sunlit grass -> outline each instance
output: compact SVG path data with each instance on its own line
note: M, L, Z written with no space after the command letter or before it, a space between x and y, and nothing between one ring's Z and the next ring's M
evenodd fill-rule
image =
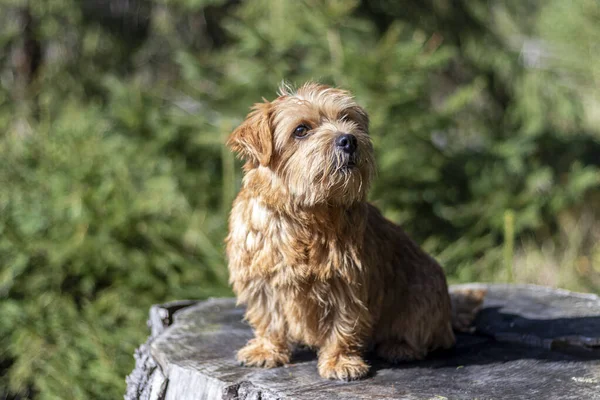
M600 293L600 220L597 212L588 209L576 216L566 213L558 217L560 232L555 239L548 239L538 243L532 238L523 241L515 254L513 266L514 280L518 283L530 283L564 288L577 291L593 292Z

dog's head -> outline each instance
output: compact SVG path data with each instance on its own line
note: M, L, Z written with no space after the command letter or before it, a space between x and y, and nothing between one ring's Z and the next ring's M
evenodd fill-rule
M294 91L287 87L282 87L277 100L255 104L252 111L245 120L230 136L227 143L230 148L246 160L245 171L249 173L255 170L284 186L287 196L299 205L310 206L321 204L351 204L365 199L375 167L372 145L368 132L368 115L354 100L349 92L313 83L309 83Z

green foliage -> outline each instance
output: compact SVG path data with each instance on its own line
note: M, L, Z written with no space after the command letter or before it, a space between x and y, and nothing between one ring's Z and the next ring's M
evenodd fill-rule
M142 113L147 117L151 112L117 113L117 109L101 110L93 106L83 107L65 102L59 114L50 121L42 120L32 136L20 137L10 133L3 139L0 154L4 162L0 172L0 180L6 189L0 195L1 219L0 262L3 266L0 289L3 298L0 309L6 321L1 328L2 346L15 361L9 375L11 389L18 390L36 374L45 377L35 381L35 389L43 396L54 394L61 398L116 398L122 390L123 366L131 366L131 350L145 337L144 324L148 306L158 301L180 298L192 298L227 293L223 286L225 279L219 247L206 238L223 236L223 220L191 206L184 192L185 179L179 180L177 161L166 156L160 139L148 141L134 135L143 131L143 121L137 119ZM111 111L118 115L111 119Z
M132 350L144 340L146 312L151 304L176 299L229 294L222 248L228 211L240 181L239 166L222 143L255 101L274 98L279 82L317 80L351 89L370 114L379 173L370 198L441 261L451 281L510 279L536 282L535 271L547 263L554 278L540 281L577 289L598 290L600 277L597 219L600 194L600 137L597 88L599 72L595 48L600 31L600 9L596 2L509 2L492 6L486 1L413 1L396 10L391 2L371 0L254 0L239 3L225 0L130 0L131 7L86 9L85 4L110 4L106 2L0 0L0 127L0 240L0 369L0 394L50 399L116 398L124 393L124 376L133 368ZM36 42L43 57L35 58Z

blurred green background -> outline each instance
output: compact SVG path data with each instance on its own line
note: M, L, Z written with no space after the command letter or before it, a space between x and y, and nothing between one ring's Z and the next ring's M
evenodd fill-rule
M370 113L379 173L370 198L441 261L451 282L504 281L537 283L600 293L600 3L596 0L489 1L485 0L0 0L0 396L4 399L120 399L125 389L125 376L133 367L133 351L148 335L145 322L150 304L177 299L229 295L223 249L227 214L240 182L240 165L223 145L227 135L245 117L250 105L264 97L271 100L283 78L295 84L316 80L350 89Z

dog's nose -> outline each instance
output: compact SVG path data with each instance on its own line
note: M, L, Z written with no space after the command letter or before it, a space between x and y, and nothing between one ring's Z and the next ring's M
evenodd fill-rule
M355 152L357 145L357 140L355 136L351 134L341 134L336 138L335 142L336 146L346 153L351 154Z

